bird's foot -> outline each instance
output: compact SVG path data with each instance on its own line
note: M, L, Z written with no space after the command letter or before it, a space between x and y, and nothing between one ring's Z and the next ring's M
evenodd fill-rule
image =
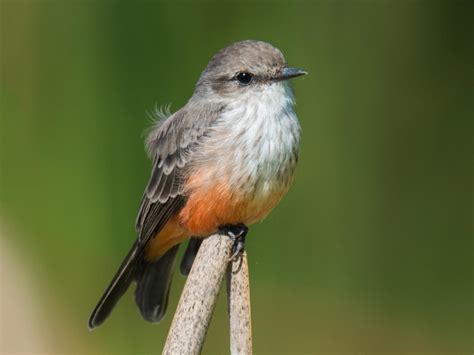
M220 227L219 230L229 236L233 241L232 253L230 259L231 260L236 260L240 257L243 252L245 248L245 239L248 232L248 228L244 223L240 223L235 225L225 225Z

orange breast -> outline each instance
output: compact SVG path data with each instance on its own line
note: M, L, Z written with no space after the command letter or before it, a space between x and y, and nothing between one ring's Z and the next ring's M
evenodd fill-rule
M204 173L195 173L188 180L186 186L188 200L183 208L176 216L172 217L160 232L148 244L145 257L149 261L155 261L173 246L192 236L207 236L217 231L220 226L242 223L250 225L262 219L275 207L288 189L284 187L262 198L256 198L252 193L240 191L230 186L225 178L221 178L213 182L209 182L209 170Z
M170 249L184 240L188 237L185 231L180 224L178 216L175 216L170 219L156 236L147 244L145 254L145 259L150 262L156 261Z
M188 181L189 191L190 191L187 203L181 211L179 217L181 225L188 231L189 235L206 236L214 232L222 225L242 223L249 225L254 223L264 218L277 204L286 191L278 191L269 196L264 199L259 200L249 193L244 193L233 188L227 183L225 178L220 179L214 183L209 183L204 180L210 175L196 173Z

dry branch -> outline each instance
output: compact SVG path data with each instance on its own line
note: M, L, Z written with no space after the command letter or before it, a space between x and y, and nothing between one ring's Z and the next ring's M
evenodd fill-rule
M200 354L210 322L222 281L227 269L227 284L228 306L230 322L231 354L252 354L249 278L247 256L245 251L241 257L229 263L233 242L227 235L214 234L203 241L189 274L170 328L164 349L162 354Z
M250 292L248 262L245 250L241 257L230 263L227 272L227 284L228 306L230 325L230 340L231 354L244 354L248 355L252 354L251 310L250 305Z
M195 260L182 293L175 315L170 328L164 349L162 354L199 354L203 345L205 336L209 325L220 288L229 260L233 243L231 239L225 235L214 234L203 241Z

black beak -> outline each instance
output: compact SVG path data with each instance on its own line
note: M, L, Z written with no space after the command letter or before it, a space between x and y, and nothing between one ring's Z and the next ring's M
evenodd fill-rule
M284 67L274 78L274 80L279 81L286 80L300 76L308 74L305 70L294 68Z

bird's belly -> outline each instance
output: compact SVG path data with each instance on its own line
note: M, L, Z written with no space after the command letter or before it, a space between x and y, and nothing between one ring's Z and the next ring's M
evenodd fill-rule
M283 152L258 157L251 154L236 154L232 155L230 151L222 154L229 157L238 156L237 158L227 160L215 159L213 163L194 171L189 177L186 186L188 200L180 215L181 224L189 231L189 235L199 235L206 236L216 231L220 226L241 223L250 225L263 219L278 203L288 190L293 178L297 159L294 152L290 150ZM234 147L233 153L238 152L238 147Z
M231 186L230 179L221 179L221 181L216 181L212 184L208 184L207 178L209 170L203 173L196 173L189 179L189 185L193 187L190 191L186 205L180 212L180 217L181 225L188 231L187 235L200 236L205 236L214 232L221 226L242 223L250 225L264 218L278 203L283 196L287 191L289 187L282 185L276 186L270 191L257 193L253 192L256 186L248 186L247 188Z

